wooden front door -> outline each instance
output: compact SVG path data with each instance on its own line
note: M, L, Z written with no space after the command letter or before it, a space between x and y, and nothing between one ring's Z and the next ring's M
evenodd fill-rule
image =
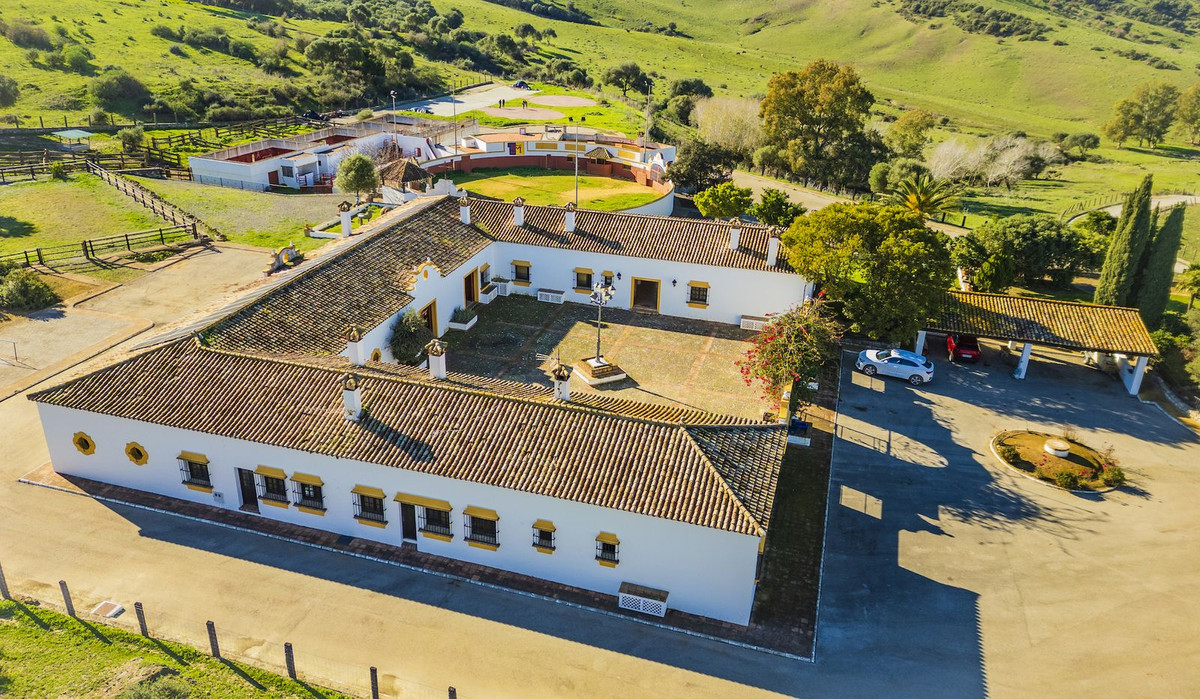
M435 299L427 305L420 311L419 316L422 322L430 331L435 337L439 336L437 325L437 303Z
M405 540L415 541L417 537L417 530L415 508L414 504L402 503L401 506L402 532L402 538Z
M634 278L633 282L632 297L632 305L635 309L658 312L659 308L659 281Z
M278 170L268 171L268 181L270 185L278 185L280 182L279 174Z
M258 510L258 499L254 473L248 469L238 469L239 487L241 496L242 508L247 509Z
M473 270L464 277L464 308L468 307L473 304L478 302L478 290L479 286L477 282L477 270Z

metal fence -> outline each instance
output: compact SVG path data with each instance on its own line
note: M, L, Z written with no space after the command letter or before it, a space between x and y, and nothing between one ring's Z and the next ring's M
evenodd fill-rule
M53 269L65 269L90 265L95 259L118 252L199 240L196 223L186 224L84 240L76 243L36 248L0 255L0 263L15 264L20 267L28 267L36 265Z
M184 615L168 608L156 607L123 597L119 590L101 592L105 597L92 599L76 593L67 580L51 583L22 577L18 571L0 567L0 598L25 603L29 601L72 618L89 627L103 639L105 628L113 628L154 640L171 642L189 646L224 662L253 667L290 678L311 688L324 688L359 697L444 696L455 699L457 692L454 687L439 687L406 679L384 648L346 648L348 656L363 658L362 662L333 659L313 652L302 644L293 644L285 638L266 638L250 613L228 616L216 614L208 619ZM110 600L125 610L112 619L102 615L98 606ZM309 695L320 696L318 691L308 689ZM94 585L81 585L80 589L94 589ZM254 680L241 673L246 681L253 684ZM179 590L179 596L190 594L185 590Z

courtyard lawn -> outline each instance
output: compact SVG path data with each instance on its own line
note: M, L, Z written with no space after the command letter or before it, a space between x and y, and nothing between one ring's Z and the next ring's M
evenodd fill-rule
M345 199L344 195L326 194L279 194L248 191L184 181L135 178L140 183L166 200L219 230L232 242L275 249L294 243L299 251L313 250L329 240L306 237L303 233L305 223L317 224L338 217L337 204Z
M574 200L575 177L572 172L537 168L487 169L480 168L470 173L451 173L451 180L473 193L510 202L517 196L525 197L527 203L535 205L561 205ZM616 210L637 207L654 201L662 196L650 188L631 181L599 176L581 175L579 179L579 204L581 208Z
M167 224L149 211L92 175L73 173L68 181L49 180L0 186L0 254L78 242L85 239L161 227Z
M0 694L19 696L132 696L125 693L137 691L137 696L177 696L166 692L168 686L189 690L190 696L239 697L260 693L281 696L339 697L344 695L314 687L238 663L214 659L193 648L179 644L147 639L124 630L85 622L26 602L2 601L0 611Z

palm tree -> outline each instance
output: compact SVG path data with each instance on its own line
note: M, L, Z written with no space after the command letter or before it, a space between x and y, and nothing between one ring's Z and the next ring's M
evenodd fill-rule
M1189 294L1188 309L1190 311L1196 296L1200 293L1200 263L1192 263L1186 271L1181 274L1176 285L1178 289Z
M957 192L949 182L934 179L928 173L913 177L907 177L896 184L889 194L888 201L926 216L930 216L951 209L957 202Z

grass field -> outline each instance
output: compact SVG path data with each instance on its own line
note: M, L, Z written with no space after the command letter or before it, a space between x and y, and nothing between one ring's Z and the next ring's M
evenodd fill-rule
M574 173L534 168L516 168L505 170L480 168L469 174L455 173L450 178L457 184L474 193L511 202L518 195L524 197L530 205L561 205L574 200ZM580 175L579 207L606 210L625 209L643 205L663 196L649 188L635 182L605 177Z
M1200 205L1194 205L1187 208L1184 219L1184 237L1178 257L1200 265Z
M340 697L344 695L314 687L254 668L229 661L216 660L188 646L143 638L120 629L80 621L41 607L15 601L1 601L0 606L0 695L20 697L118 697L132 691L146 692L158 683L183 686L195 697L242 697L252 695L323 697ZM143 693L137 696L179 696L175 694Z
M84 239L161 227L167 224L149 211L92 175L74 173L68 182L52 180L7 185L0 187L0 254L77 242Z
M289 195L247 191L184 181L135 178L144 186L178 207L218 229L232 242L269 248L280 248L293 241L299 251L313 250L329 241L305 237L301 231L306 223L317 224L338 216L337 204L346 198L342 195L326 194Z

